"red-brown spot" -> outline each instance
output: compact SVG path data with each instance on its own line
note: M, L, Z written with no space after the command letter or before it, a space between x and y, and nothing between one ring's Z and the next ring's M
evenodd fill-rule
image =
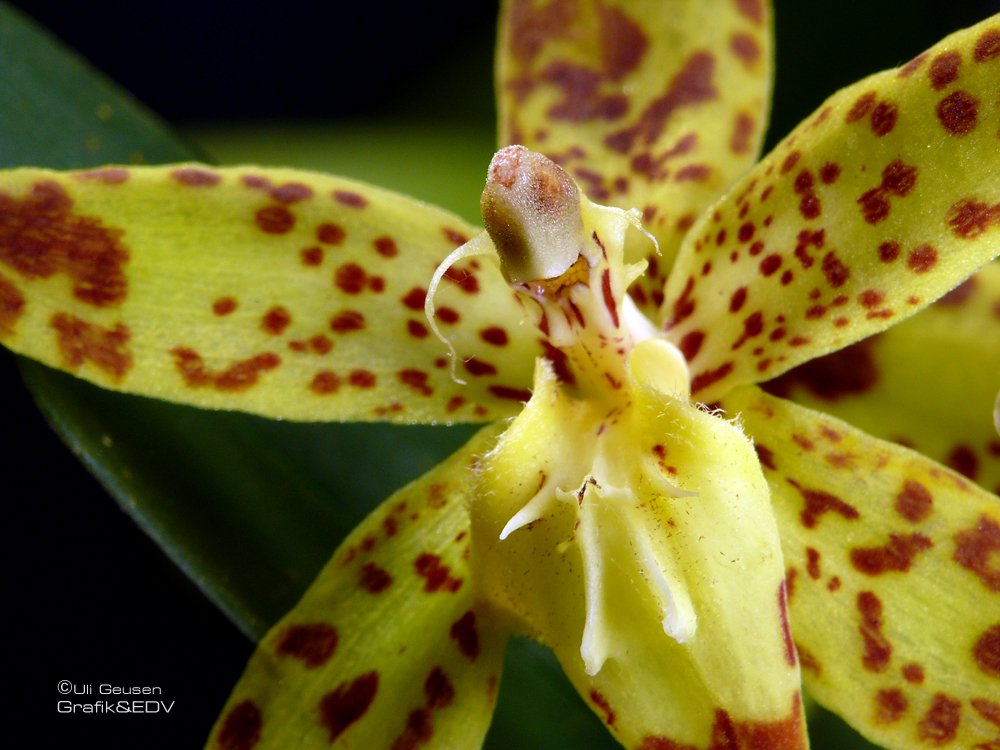
M420 321L410 319L407 322L407 333L414 338L421 339L429 337L429 329Z
M779 609L780 618L783 641L785 649L785 657L786 663L790 666L795 666L797 663L797 658L789 621L787 601L787 593L786 582L783 578L777 590L777 601Z
M920 534L900 535L890 533L890 542L880 547L860 548L852 548L850 556L853 566L861 573L871 576L881 575L887 572L905 572L909 571L917 554L933 548L932 539Z
M743 320L743 330L740 336L733 344L731 348L735 350L741 347L746 341L759 335L763 332L764 326L763 313L760 311L756 311Z
M932 704L918 725L918 736L922 741L934 745L942 745L950 742L956 737L960 720L961 706L960 702L942 693L938 693L934 697Z
M761 26L764 22L764 7L763 0L734 0L739 13L756 25Z
M733 369L734 363L729 361L711 370L702 371L693 377L691 381L691 390L692 394L700 391L714 384L728 375Z
M355 192L343 190L335 190L332 194L333 199L337 202L347 207L359 209L364 208L367 204L367 199L363 196Z
M313 196L313 192L311 188L303 183L293 182L289 182L270 188L269 195L275 200L284 204L290 204L311 198Z
M731 151L735 154L745 154L749 152L752 145L752 138L756 129L756 122L753 116L742 111L737 114L735 120L729 146Z
M806 528L815 528L821 516L829 512L837 513L846 520L855 520L860 517L858 510L840 498L825 491L805 488L794 480L788 479L789 483L797 489L805 501L805 505L800 515L801 521Z
M293 624L284 630L278 643L276 649L279 656L288 656L302 661L306 668L312 669L321 666L327 662L334 652L338 643L338 634L335 628L325 623Z
M977 40L973 52L973 58L975 62L982 63L1000 56L1000 29L996 28L987 29Z
M0 261L26 278L48 278L56 273L65 273L73 280L73 296L88 304L103 307L119 303L126 297L127 281L123 268L129 254L120 242L123 230L105 227L98 218L74 215L70 211L73 204L63 187L52 181L39 181L21 202L0 191Z
M874 106L876 101L877 96L874 91L869 91L859 97L854 103L846 115L844 120L848 123L856 122L867 116Z
M291 322L292 318L287 309L281 306L276 306L268 310L262 318L260 324L261 330L270 335L280 335L288 326Z
M759 443L755 443L754 447L757 455L762 465L772 470L776 470L776 465L774 461L774 455L772 450Z
M705 51L696 51L686 60L682 68L671 80L665 93L651 101L640 115L635 125L608 135L605 140L606 145L620 153L629 153L638 140L647 147L658 139L671 116L680 107L691 106L717 98L718 91L712 82L716 62L713 55Z
M729 310L732 314L738 312L743 306L747 297L747 287L743 286L737 289L731 296L729 303Z
M782 175L787 174L793 169L798 162L801 156L801 152L797 150L793 150L783 160L780 168L780 172Z
M422 553L416 559L414 563L415 572L425 580L423 591L432 593L443 590L452 593L458 592L463 583L462 579L452 576L450 568L441 561L439 556L429 553Z
M315 267L322 264L324 257L324 253L323 249L317 246L312 246L314 247L305 248L300 251L300 258L303 265Z
M894 103L884 101L878 103L871 114L870 123L872 131L877 137L881 137L887 134L893 130L896 124L898 117L898 109Z
M415 287L408 292L401 300L404 305L411 310L420 311L424 311L426 296L426 292L424 289Z
M450 325L457 323L460 319L460 313L455 309L445 306L436 307L435 313L435 317L444 323Z
M266 352L239 361L222 371L209 370L200 354L194 350L186 347L176 347L170 350L174 357L175 367L188 386L193 388L210 387L223 392L241 392L257 384L261 373L274 369L280 365L281 359L277 354Z
M614 727L616 720L616 715L605 696L595 689L590 689L589 696L590 699L603 715L603 721L610 727Z
M669 323L668 328L674 326L688 317L695 311L696 302L690 297L694 287L694 278L689 276L680 296L675 301L673 305L673 316Z
M1000 622L987 630L977 641L972 650L973 656L980 669L985 673L1000 678Z
M760 263L759 268L763 276L771 276L779 269L782 264L782 257L777 254L771 254L764 258Z
M345 230L339 225L332 223L321 223L316 230L316 237L321 243L333 245L341 245L346 236Z
M993 591L1000 591L1000 523L982 514L975 528L957 533L954 537L956 549L952 557L956 562L977 575L986 587Z
M867 308L872 308L880 306L885 298L885 294L878 290L868 289L861 292L858 296L858 302L863 306Z
M335 393L339 390L341 383L340 377L330 370L323 370L316 373L309 385L310 390L318 395L326 395Z
M501 327L493 326L480 330L480 338L490 344L499 347L506 346L509 340L507 332Z
M372 562L368 562L361 569L358 584L369 593L373 595L379 594L387 589L391 586L393 580L390 574L384 569Z
M118 323L112 328L105 328L66 313L56 313L51 319L50 324L57 334L57 343L61 353L64 365L69 368L77 369L87 360L116 380L120 380L131 367L133 363L133 357L127 346L131 338L130 330L123 323Z
M122 184L129 179L130 174L127 169L119 167L106 167L80 172L75 174L76 178L81 180L97 182L106 185L117 185Z
M690 362L699 352L705 338L704 332L699 330L695 330L687 333L680 341L679 347L686 360Z
M373 241L373 245L377 253L383 257L390 258L397 256L399 251L396 242L391 238L387 236L382 236L377 238Z
M447 279L458 286L464 292L468 294L476 294L479 290L479 286L478 281L474 275L468 271L459 269L455 266L452 266L444 273L443 278Z
M429 376L426 372L415 369L404 369L398 373L398 378L403 384L408 386L422 395L429 396L433 393L433 390L427 383Z
M0 335L13 333L16 322L23 313L25 302L17 287L0 275Z
M368 281L366 272L362 267L355 263L346 263L338 268L335 272L334 279L335 285L344 292L348 294L360 294L365 288Z
M907 258L907 265L914 273L921 274L928 272L936 265L938 258L938 251L933 247L929 245L923 245L916 248L910 252Z
M935 56L932 60L927 72L933 90L942 90L957 79L962 61L962 55L956 51L948 51Z
M530 389L501 385L492 385L488 387L489 392L498 398L506 400L511 400L521 402L526 402L530 400L532 393Z
M295 216L283 205L274 205L272 206L267 206L258 210L255 215L255 221L259 229L266 233L273 234L285 234L292 230L296 222Z
M837 163L827 162L821 166L819 173L820 179L825 185L833 184L839 177L841 173L841 168Z
M979 99L962 90L958 90L939 101L935 109L938 120L944 129L953 136L965 136L977 127Z
M215 172L203 168L187 167L173 169L170 173L171 178L177 182L186 186L195 187L205 187L218 184L221 180L221 176Z
M820 563L821 557L819 551L811 547L807 547L806 550L807 559L806 570L812 579L817 580L821 577L821 570Z
M469 357L462 362L465 368L472 376L488 376L497 374L497 370L495 366L487 362L478 359L474 357Z
M350 372L348 376L348 382L351 386L364 389L369 389L375 386L376 380L376 375L368 370L358 369Z
M953 204L949 209L945 219L955 235L964 239L974 239L980 237L989 229L1000 224L1000 203L991 205L985 202L967 198Z
M907 700L901 691L897 689L885 689L879 691L876 695L876 712L875 719L878 724L887 724L894 723L900 720L908 708L908 704Z
M796 648L800 663L802 668L810 671L817 675L822 674L822 666L815 655L797 643Z
M888 263L893 261L900 255L900 247L899 243L892 241L888 241L880 244L878 249L879 259L883 262Z
M864 642L864 652L862 656L862 662L865 669L874 672L881 672L887 669L893 648L882 632L883 622L883 606L881 601L873 592L863 591L857 595L857 607L861 616L859 631Z
M379 677L377 672L372 671L362 675L349 683L345 681L341 683L332 691L324 695L318 705L321 723L329 732L329 742L333 742L348 728L364 716L375 697L378 687Z
M262 724L261 710L250 700L244 700L229 711L216 738L216 744L220 750L252 750L259 741Z
M922 53L907 63L898 70L897 76L900 78L907 78L913 75L916 71L920 69L925 61L928 55L927 53Z
M365 326L365 320L364 316L361 312L354 310L342 310L332 317L329 324L330 329L336 333L343 334L363 329Z
M752 68L760 57L761 53L760 47L756 40L752 35L745 33L735 33L730 38L730 50L738 57L745 67Z
M449 227L443 227L441 231L445 238L454 245L459 246L468 242L468 237L462 233Z
M455 642L460 652L471 661L475 661L479 654L480 648L479 636L476 627L476 616L474 610L469 610L453 623L449 632L451 637Z
M890 210L889 195L904 197L911 192L916 183L917 175L917 167L908 165L897 159L886 166L882 171L880 185L862 194L857 200L866 222L874 225L879 223L889 216Z
M904 518L914 523L924 520L931 512L933 504L933 497L924 485L914 480L906 480L902 488L895 498L895 509Z
M844 285L850 276L850 270L837 256L835 252L831 251L824 256L821 267L824 275L831 287L838 288Z
M924 669L920 664L914 663L908 663L902 667L902 673L905 680L912 684L922 684L925 679L925 674Z

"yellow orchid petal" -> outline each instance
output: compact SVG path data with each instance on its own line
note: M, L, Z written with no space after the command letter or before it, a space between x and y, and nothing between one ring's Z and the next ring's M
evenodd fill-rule
M393 495L352 532L298 604L263 639L221 715L207 746L213 750L341 747L378 749L479 747L490 723L508 634L477 600L469 569L469 518L466 504L472 480L470 465L495 442L496 429L486 428L446 462Z
M685 351L691 364L694 397L711 402L735 385L769 379L801 363L880 331L925 307L997 255L1000 226L1000 151L997 147L1000 110L996 103L1000 64L994 41L1000 29L997 17L950 36L906 66L870 77L832 96L813 117L803 123L691 230L668 284L666 305L671 339ZM952 61L945 76L941 71L941 59Z
M538 343L515 325L522 313L490 259L471 258L449 268L435 294L436 323L457 351L466 386L451 379L445 346L431 333L424 309L428 283L440 261L478 232L452 214L371 186L314 173L253 167L216 169L194 164L157 168L110 167L89 172L59 173L27 168L0 175L0 341L12 349L107 387L205 407L233 409L298 420L474 421L510 415L525 400Z
M508 0L502 4L498 49L497 81L500 144L521 143L550 157L569 172L592 199L624 208L640 207L647 227L659 239L660 257L637 244L628 259L650 258L650 273L632 285L631 292L639 307L653 319L662 299L662 287L681 240L700 212L755 160L764 131L771 84L771 5L765 0L708 0L668 3L657 0L598 2L590 0Z
M907 449L871 437L845 423L749 387L737 390L723 401L727 409L738 414L755 441L769 483L787 565L790 609L806 687L819 702L834 710L878 744L901 750L923 745L991 748L997 733L1000 664L1000 500L955 473Z
M916 316L884 332L838 352L807 363L764 385L767 391L837 417L881 439L903 444L957 471L1000 496L1000 440L992 416L1000 380L1000 264L991 262L959 287Z
M528 632L553 648L576 688L626 747L677 748L734 747L802 748L806 743L798 686L799 674L785 610L784 572L767 490L750 443L733 426L659 390L657 383L635 373L621 405L575 398L565 390L549 363L539 363L533 398L481 464L481 482L473 506L473 572L486 597L521 621Z

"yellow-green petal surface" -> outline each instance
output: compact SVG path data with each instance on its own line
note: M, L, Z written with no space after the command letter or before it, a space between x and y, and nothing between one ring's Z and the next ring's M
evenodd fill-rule
M475 421L514 413L529 381L537 342L521 334L519 308L490 258L471 258L452 267L436 291L437 323L459 352L458 374L466 386L451 379L446 346L432 333L424 312L425 292L438 264L477 231L449 212L364 184L308 172L253 167L216 169L194 164L156 168L112 167L73 174L23 168L0 175L0 340L11 349L110 388L205 407L232 409L297 420Z
M625 747L645 749L728 747L804 748L807 744L799 693L799 673L785 610L784 568L765 483L749 442L734 426L662 392L636 372L628 404L607 414L601 402L574 399L562 389L547 363L539 363L533 399L481 464L481 485L472 508L474 573L489 601L521 621L526 631L552 647L579 692Z
M767 391L837 417L881 439L902 444L952 468L995 494L1000 494L1000 438L991 416L1000 386L1000 264L990 263L953 291L922 312L876 336L800 366L764 385Z
M280 748L356 748L368 750L415 748L479 748L491 720L508 635L477 602L468 564L470 538L467 502L471 481L470 465L495 441L495 430L487 428L443 464L390 497L347 538L296 607L281 620L262 641L215 726L206 748L217 750Z
M664 279L683 236L704 208L715 200L756 158L766 122L771 82L771 27L769 3L764 0L699 0L675 1L511 0L502 4L497 69L500 144L520 143L547 155L570 172L591 199L605 204L642 209L647 228L658 238L661 256L652 255L646 246L636 245L629 261L649 256L652 273L632 285L631 292L639 306L653 318L661 300Z
M920 747L993 748L1000 728L1000 499L954 472L910 450L871 437L838 420L748 387L736 391L723 401L728 412L739 415L755 442L770 488L788 572L789 605L806 688L819 702L835 711L878 744L898 750Z
M950 36L907 65L870 77L834 95L777 147L691 230L669 281L665 311L671 337L689 357L694 398L711 402L735 385L769 379L798 364L867 337L908 317L953 288L1000 251L1000 107L995 96L1000 82L1000 22L996 17Z

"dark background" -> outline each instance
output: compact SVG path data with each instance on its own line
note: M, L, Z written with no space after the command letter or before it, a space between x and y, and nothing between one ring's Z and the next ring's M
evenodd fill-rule
M12 357L0 351L0 384L7 395L0 410L2 499L5 505L4 588L8 651L13 656L7 692L21 702L5 709L41 747L98 742L105 747L199 747L252 648L250 643L202 596L125 515L43 422L19 380ZM491 75L494 3L352 3L287 0L262 8L241 2L66 2L25 0L14 2L169 121L178 124L293 119L346 119L360 115L391 117L419 113L432 119L461 117L487 123L492 120ZM777 2L778 73L771 142L805 116L832 91L867 74L906 61L949 32L999 11L1000 2L979 0L843 3ZM56 683L64 678L79 683L157 684L176 706L170 716L63 717L55 713ZM432 77L435 83L432 97L413 95L414 83Z

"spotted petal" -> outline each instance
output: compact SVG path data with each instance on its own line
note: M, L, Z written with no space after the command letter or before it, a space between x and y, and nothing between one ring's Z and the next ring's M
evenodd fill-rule
M507 415L519 405L537 344L509 322L520 320L520 310L490 260L468 260L450 268L436 295L438 324L464 358L457 371L470 383L463 387L450 378L445 346L430 332L424 311L425 291L438 263L475 232L454 215L371 186L312 173L254 168L215 169L191 165L160 168L108 168L70 174L20 169L0 176L0 339L12 349L110 388L206 407L233 409L298 420L468 421Z
M806 686L815 698L844 717L874 741L888 748L911 748L919 745L991 748L1000 727L1000 568L1000 499L916 452L873 438L840 421L747 387L725 398L726 409L741 413L744 426L754 436L771 492L788 570L789 603Z
M838 417L876 437L905 445L959 472L1000 495L1000 442L992 416L1000 380L1000 265L992 262L935 304L901 324L843 350L805 364L766 384L765 390Z
M350 748L479 747L488 727L496 695L507 634L477 601L468 568L469 520L466 504L471 482L470 464L495 441L496 429L486 428L447 461L390 497L347 538L296 607L263 639L213 731L208 748L230 750L237 748Z
M783 566L766 488L749 442L733 426L643 383L633 389L630 406L604 414L607 404L573 400L560 386L545 363L539 366L533 399L482 463L481 487L472 508L474 570L485 596L520 620L531 634L551 646L579 691L624 746L645 748L765 747L805 748L796 659L786 616Z
M647 226L658 238L662 257L650 256L652 274L634 283L631 290L639 306L653 316L662 299L663 280L684 234L706 205L714 201L756 158L766 120L771 81L771 35L769 3L764 0L718 0L665 3L660 0L597 2L589 0L510 0L502 5L497 74L501 144L521 143L552 158L566 168L593 200L625 208L641 207ZM646 257L649 248L636 245L634 258Z
M873 76L836 94L788 137L691 230L669 283L667 304L671 337L682 346L692 364L694 396L710 402L735 385L768 379L802 362L840 348L899 322L950 290L998 253L1000 228L1000 149L996 148L1000 114L995 97L1000 74L1000 26L995 18L949 37L904 67Z

